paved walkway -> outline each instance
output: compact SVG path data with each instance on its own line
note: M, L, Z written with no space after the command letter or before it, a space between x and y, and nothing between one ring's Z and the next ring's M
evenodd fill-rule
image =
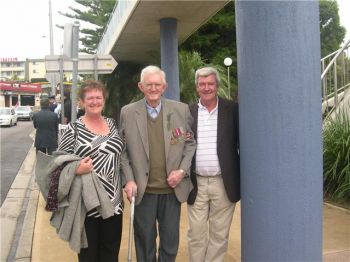
M324 204L324 236L323 253L325 262L350 262L350 212L327 204ZM65 242L57 238L56 234L51 226L48 227L49 213L44 211L44 202L42 197L40 196L38 205L38 209L35 226L33 247L32 254L32 262L39 262L48 261L52 262L63 261L78 261L76 256L69 248ZM224 261L241 261L240 247L240 205L237 205L231 228L228 252ZM188 224L187 217L187 207L185 203L182 207L180 235L180 243L179 252L177 257L177 261L188 261L186 233ZM126 204L124 216L124 221L123 234L120 255L120 261L127 261L129 217L129 204ZM134 249L133 250L133 261L136 261Z
M30 165L30 162L33 167L35 160L35 153L31 150L20 171L19 176L21 183L14 183L16 187L28 187L27 194L22 189L17 197L7 198L1 210L1 261L5 261L11 253L9 249L14 250L15 255L10 261L56 262L77 261L76 255L69 249L68 244L58 238L53 228L49 224L50 213L44 210L44 202L33 179L33 169ZM323 231L323 256L325 262L346 262L350 261L350 211L326 204L324 204ZM229 250L227 255L225 261L241 261L240 246L240 205L238 204L236 208L234 217L231 228L229 244ZM188 261L186 233L188 224L187 219L187 207L184 203L182 207L180 235L180 246L177 261ZM126 261L127 257L129 218L129 205L127 201L124 216L123 235L120 254L120 261ZM20 227L20 236L17 242L12 239L15 234L15 221L20 221L17 225L17 232ZM25 213L23 219L18 215L21 210ZM8 208L10 203L16 203L12 208ZM26 200L19 201L20 198L28 199ZM136 261L134 252L133 261Z
M48 226L48 222L50 214L44 210L45 203L41 195L40 196L38 206L38 210L35 225L34 237L32 255L32 262L41 262L45 261L49 262L66 261L78 261L77 257L74 252L69 249L68 244L57 237L53 227ZM226 261L240 261L240 210L238 206L236 210L231 230L231 235L229 245L229 252L226 257ZM188 261L186 235L188 222L187 221L187 206L182 204L181 224L180 243L179 252L177 257L177 261ZM128 203L127 202L124 214L122 240L120 253L119 257L120 261L127 261L128 242L129 216L130 212ZM133 246L133 261L136 261L135 251Z

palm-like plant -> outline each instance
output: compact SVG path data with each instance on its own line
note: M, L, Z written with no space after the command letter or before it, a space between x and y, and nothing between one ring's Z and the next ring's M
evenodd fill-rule
M192 103L196 101L197 97L195 86L195 71L199 68L205 66L205 64L202 59L198 52L179 51L179 63L180 85L180 93L181 101L188 103Z
M350 118L343 110L333 119L331 118L327 119L324 127L323 134L324 148L323 152L324 192L326 197L338 201L344 201L349 204L350 200Z

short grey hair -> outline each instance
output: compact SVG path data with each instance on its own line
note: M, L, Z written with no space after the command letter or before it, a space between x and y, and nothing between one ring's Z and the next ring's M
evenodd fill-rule
M218 87L220 83L220 77L218 72L215 68L211 67L205 67L198 69L195 73L195 83L197 86L198 82L198 78L201 77L206 77L210 75L215 75L216 80L217 84Z
M166 84L166 75L164 71L162 70L157 66L153 65L150 65L141 70L140 81L142 83L144 83L144 79L146 75L156 74L160 74L162 78L163 82L163 84Z

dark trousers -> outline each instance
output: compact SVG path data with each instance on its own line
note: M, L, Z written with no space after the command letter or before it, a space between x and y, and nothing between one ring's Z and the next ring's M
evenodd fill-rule
M179 241L179 225L181 209L181 204L176 198L175 194L145 194L140 204L135 207L134 224L135 245L137 261L142 262L153 262L157 261L164 262L171 262L175 260L178 251ZM157 221L158 223L159 243L158 260L156 257Z
M56 150L56 148L38 148L37 146L36 150L36 154L39 150L40 151L44 153L50 155L52 155L52 152Z
M122 214L116 215L106 219L89 217L86 217L85 222L85 227L88 243L88 248L82 248L78 257L80 262L114 262L118 261L118 258L120 247L122 231L122 219L123 215Z

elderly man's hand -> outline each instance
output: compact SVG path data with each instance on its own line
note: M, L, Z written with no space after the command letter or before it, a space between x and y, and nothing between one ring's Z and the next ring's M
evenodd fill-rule
M136 198L137 192L137 186L135 182L134 181L131 181L127 182L124 188L124 190L126 194L129 201L131 202L132 196L135 196Z
M186 174L184 170L180 169L178 170L172 170L167 179L167 182L170 187L174 188L179 184Z

